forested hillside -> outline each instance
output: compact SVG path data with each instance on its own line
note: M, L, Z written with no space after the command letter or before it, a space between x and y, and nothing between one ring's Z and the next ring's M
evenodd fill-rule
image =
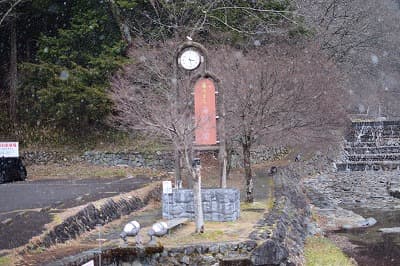
M110 125L110 115L120 114L110 84L118 70L128 68L134 72L129 74L139 78L150 73L134 65L140 58L172 42L172 46L190 36L199 42L216 51L226 46L236 48L232 53L247 53L255 48L269 50L272 44L275 54L262 55L269 60L271 56L282 57L282 62L294 60L300 69L303 64L288 53L308 53L323 65L330 65L333 76L326 79L334 80L338 90L332 91L334 106L339 111L343 105L351 112L363 112L376 105L372 92L378 86L392 93L390 98L379 94L379 106L394 106L385 97L393 101L398 89L398 72L395 68L396 64L395 38L389 38L388 32L397 27L390 22L398 16L398 3L388 0L381 5L369 0L367 4L360 0L331 0L327 1L311 0L227 1L220 0L180 1L76 0L72 1L46 0L5 0L0 2L0 131L3 138L25 138L23 132L60 132L65 135L85 135L89 130L96 131ZM221 78L233 79L228 73L237 70L231 61L232 67L219 74ZM374 21L379 10L391 10L388 17L379 14L384 23ZM327 89L314 85L323 78L319 73L312 88L326 94ZM390 59L387 64L375 63L380 54ZM162 53L163 64L170 64L171 58ZM253 64L263 66L263 58L256 54L257 60ZM364 58L370 58L373 67L365 67ZM281 74L276 75L281 77L285 66L274 69ZM380 82L376 82L375 75L381 75ZM396 108L387 108L393 115ZM344 94L340 91L345 85L347 89ZM274 116L275 123L282 123ZM350 97L352 102L342 100ZM221 69L215 64L216 72ZM307 57L300 60L310 61Z

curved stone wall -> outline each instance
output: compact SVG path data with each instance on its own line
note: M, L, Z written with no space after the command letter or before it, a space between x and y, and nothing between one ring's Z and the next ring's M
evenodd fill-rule
M303 265L302 256L304 246L304 242L307 235L307 222L308 218L311 214L305 195L299 185L300 181L300 176L297 170L291 167L287 167L279 172L274 178L274 188L275 202L272 211L256 224L254 231L250 235L250 239L263 242L254 249L251 256L252 265Z

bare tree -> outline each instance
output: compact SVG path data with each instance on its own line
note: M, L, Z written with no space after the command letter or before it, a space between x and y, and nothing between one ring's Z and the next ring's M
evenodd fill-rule
M349 90L349 97L351 101L348 111L352 113L364 114L370 118L385 115L388 119L399 118L400 112L398 107L399 95L398 90L400 82L400 77L398 71L398 63L400 39L400 15L399 3L392 0L296 0L299 8L299 13L305 17L309 28L314 29L316 39L321 43L321 47L333 58L338 59L340 69L347 74L346 86Z
M330 57L340 61L345 61L349 59L348 56L352 51L356 50L369 48L376 43L379 39L383 37L383 34L375 29L379 27L379 23L371 19L370 16L377 7L378 3L372 3L371 1L359 0L297 0L299 12L305 19L311 29L314 29L315 36L320 44L321 48L327 52Z
M0 28L6 20L8 18L13 15L13 12L17 6L23 2L25 1L23 0L0 0Z
M182 155L184 160L184 165L193 181L196 232L202 232L204 228L200 189L201 185L201 178L197 166L193 164L194 155L194 131L196 127L193 118L193 100L190 79L181 78L179 75L175 76L173 72L174 66L173 58L177 42L171 41L164 43L159 43L155 46L147 45L137 39L130 50L129 55L135 62L128 65L112 80L112 98L115 104L115 110L112 119L114 123L129 130L140 130L161 138L168 139Z
M254 198L253 190L254 186L251 168L250 151L254 144L285 144L312 139L322 141L334 132L330 131L339 127L344 118L342 90L339 84L334 65L330 62L314 47L303 48L280 45L261 48L244 52L227 47L215 49L211 52L211 58L215 59L213 69L221 79L221 86L225 87L227 112L227 133L231 140L239 144L242 150L246 182L246 201L253 202Z

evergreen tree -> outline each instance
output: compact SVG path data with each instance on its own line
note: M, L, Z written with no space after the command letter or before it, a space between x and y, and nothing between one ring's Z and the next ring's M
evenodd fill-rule
M23 63L22 68L24 76L20 97L25 101L19 106L21 116L31 124L38 124L79 131L102 122L103 118L108 114L111 108L111 101L107 98L108 79L116 68L124 62L124 46L116 23L107 4L102 1L90 0L77 0L66 11L71 13L71 18L65 28L60 29L53 35L41 35L38 44L37 61L33 63Z

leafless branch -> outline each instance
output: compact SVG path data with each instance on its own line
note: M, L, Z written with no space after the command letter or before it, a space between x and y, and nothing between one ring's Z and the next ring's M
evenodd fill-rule
M7 10L3 13L2 11L0 14L0 27L8 16L9 16L16 6L20 4L23 0L13 0L15 1L9 0L2 0L1 2L0 0L0 5L3 4L7 4L10 6L4 10Z

